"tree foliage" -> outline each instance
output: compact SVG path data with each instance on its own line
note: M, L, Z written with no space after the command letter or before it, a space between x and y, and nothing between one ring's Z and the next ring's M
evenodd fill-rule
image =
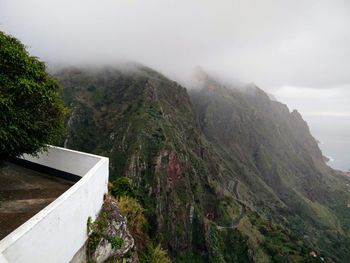
M15 38L0 32L0 163L9 158L18 156L24 153L34 154L47 144L57 143L62 134L64 126L64 119L66 111L64 107L59 93L60 87L56 81L46 72L45 64L34 57L29 55L24 46Z

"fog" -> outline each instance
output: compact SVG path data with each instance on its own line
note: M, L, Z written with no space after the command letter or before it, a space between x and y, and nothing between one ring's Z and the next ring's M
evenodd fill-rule
M136 61L149 66L182 83L187 84L193 69L198 65L218 76L242 82L253 82L293 108L297 108L309 123L315 136L323 142L322 147L329 156L340 152L344 155L350 156L349 145L340 144L331 151L331 137L339 133L345 133L345 141L350 142L350 127L342 124L350 122L350 1L346 0L217 0L18 0L0 0L0 30L13 35L21 40L32 54L52 65L79 64L86 63L112 64L122 60ZM338 168L345 169L350 168L350 159L346 165L333 165Z

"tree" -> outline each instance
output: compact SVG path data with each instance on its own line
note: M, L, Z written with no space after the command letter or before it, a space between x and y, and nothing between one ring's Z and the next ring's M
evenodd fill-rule
M0 164L12 157L16 157L24 153L31 154L35 154L47 144L53 144L58 142L62 135L64 127L64 120L66 113L66 109L63 105L60 95L60 87L56 81L46 72L45 64L34 57L29 55L24 46L15 38L7 35L0 31Z

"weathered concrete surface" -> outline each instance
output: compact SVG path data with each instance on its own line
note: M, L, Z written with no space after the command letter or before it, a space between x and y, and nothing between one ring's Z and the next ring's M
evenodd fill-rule
M0 210L0 240L10 233L30 218L49 204L74 184L73 182L50 176L41 173L10 163L6 163L6 165L0 169L0 192L2 199Z
M27 262L44 263L48 262L53 263L70 262L74 256L84 245L87 239L87 223L89 216L94 220L99 213L103 204L104 196L108 190L108 175L109 159L104 157L62 148L54 146L50 146L46 152L39 153L36 158L25 155L24 159L35 164L40 164L58 170L70 173L81 178L74 185L62 187L69 188L56 198L51 196L56 188L50 181L55 178L50 177L49 183L42 184L33 178L24 184L29 184L30 193L34 189L40 188L39 193L44 191L48 194L44 197L33 197L31 196L27 199L33 199L37 198L42 199L55 198L55 200L46 206L0 241L0 252L5 262L12 263L23 263ZM11 185L8 183L3 185L6 186Z
M69 263L84 263L88 262L87 259L86 255L86 251L87 247L86 244L77 252Z

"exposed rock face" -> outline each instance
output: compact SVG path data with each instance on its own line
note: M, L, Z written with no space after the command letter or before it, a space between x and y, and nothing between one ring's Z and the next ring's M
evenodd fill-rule
M138 263L138 259L137 254L135 251L134 240L127 228L127 223L125 219L121 214L116 201L112 198L108 197L105 201L99 216L96 220L97 224L102 225L103 229L98 225L93 231L102 231L100 239L96 247L93 251L89 251L89 243L88 246L88 257L95 261L97 263L101 263L105 262L110 259L125 259L125 262ZM113 240L119 240L119 244L113 246ZM92 232L91 234L92 236L97 233Z
M171 153L169 157L169 163L167 169L167 177L171 184L175 184L177 180L179 180L182 174L182 171L180 163L177 161L177 157L175 152L173 153Z

